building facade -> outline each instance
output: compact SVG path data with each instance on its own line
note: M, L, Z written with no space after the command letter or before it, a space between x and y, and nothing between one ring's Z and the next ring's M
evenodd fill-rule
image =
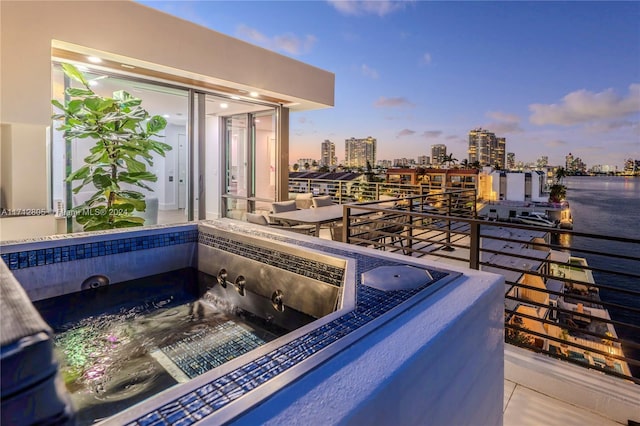
M0 119L2 127L1 164L1 208L68 211L79 204L65 178L83 164L94 141L87 139L66 140L58 122L52 120L52 98L64 103L65 89L81 88L81 84L64 76L61 64L70 63L81 69L85 77L97 84L91 88L101 96L112 96L114 91L123 90L142 100L142 106L152 115L166 116L167 125L162 134L163 142L173 147L165 157L153 154L153 172L158 178L143 195L155 201L159 211L172 211L185 221L226 216L239 218L265 200L287 199L288 193L289 112L331 107L334 101L334 77L331 73L133 2L43 2L2 2L0 64L2 77ZM72 218L56 218L47 216L25 217L33 236L71 231ZM219 56L205 54L213 50L234 52L222 61ZM114 21L128 31L113 31ZM257 76L254 70L266 67L270 70ZM35 220L46 224L36 231ZM38 22L38 31L33 30L33 22Z
M363 139L350 138L345 140L345 166L350 167L363 168L367 167L367 162L373 167L376 163L377 140L370 136Z
M333 167L337 166L338 162L336 157L335 144L329 140L325 140L321 145L321 154L320 165L322 166Z
M432 164L437 165L439 165L443 163L445 158L447 155L447 149L446 145L442 144L435 144L431 146L431 154Z
M496 137L495 133L489 131L481 128L477 128L469 131L468 138L468 159L469 163L477 162L482 166L490 165L497 168L502 168L506 166L506 138L502 138Z
M419 166L425 166L430 165L430 157L428 156L422 155L424 156L418 156L416 164Z

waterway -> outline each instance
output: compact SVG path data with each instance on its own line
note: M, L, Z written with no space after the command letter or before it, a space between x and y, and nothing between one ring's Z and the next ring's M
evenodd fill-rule
M574 222L573 231L640 240L640 177L586 177L569 177L564 180L567 190L567 198L570 204ZM586 258L591 267L608 269L637 275L640 271L640 262L631 260L579 253L579 248L600 252L612 253L640 258L640 243L634 244L575 237L565 242L575 255ZM640 293L640 279L635 277L615 276L594 271L594 280L599 284L629 290ZM602 301L619 304L640 310L640 295L602 289L600 295ZM640 313L613 307L608 307L612 319L640 327ZM619 337L640 343L640 333L632 328L615 325ZM622 347L626 355L640 361L640 350ZM640 376L640 368L632 366L633 375Z

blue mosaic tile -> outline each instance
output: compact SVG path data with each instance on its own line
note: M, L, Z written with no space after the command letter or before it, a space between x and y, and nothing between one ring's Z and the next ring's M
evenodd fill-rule
M337 267L303 257L257 246L246 244L245 242L203 232L199 232L198 243L241 256L288 271L314 279L339 287L341 286L344 278L344 272L343 268Z
M10 270L13 270L59 263L123 253L138 250L143 250L180 244L196 242L198 238L198 230L192 230L147 236L91 243L77 244L67 246L2 254L2 260L6 263Z

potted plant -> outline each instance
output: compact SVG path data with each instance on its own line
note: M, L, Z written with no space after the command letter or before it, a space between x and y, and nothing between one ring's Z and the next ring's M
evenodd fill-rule
M77 138L90 140L95 143L90 150L91 154L84 159L85 164L67 176L67 182L81 181L72 191L76 194L88 185L92 185L95 192L87 201L73 209L72 213L85 231L141 226L145 223L143 218L135 216L133 212L143 212L147 209L144 194L130 187L137 187L153 191L145 182L155 182L158 178L146 168L153 165L153 152L163 156L172 146L153 139L166 127L166 120L160 116L151 116L141 105L142 101L123 90L114 92L112 97L104 97L95 93L82 73L71 64L62 64L63 71L70 78L82 84L81 88L68 87L65 92L66 99L64 104L54 99L51 103L63 113L52 115L53 119L65 121L57 130L62 130L67 141Z

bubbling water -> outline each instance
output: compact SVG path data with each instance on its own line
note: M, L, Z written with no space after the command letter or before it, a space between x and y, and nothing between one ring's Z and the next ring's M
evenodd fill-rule
M237 315L239 309L223 299L207 294L202 299L176 306L172 297L147 303L115 313L89 317L69 326L55 336L55 346L62 376L76 408L78 424L91 424L97 419L107 417L178 383L178 379L169 374L155 355L163 348L204 333L220 324L230 321L243 322ZM245 328L252 329L253 325L244 324Z

